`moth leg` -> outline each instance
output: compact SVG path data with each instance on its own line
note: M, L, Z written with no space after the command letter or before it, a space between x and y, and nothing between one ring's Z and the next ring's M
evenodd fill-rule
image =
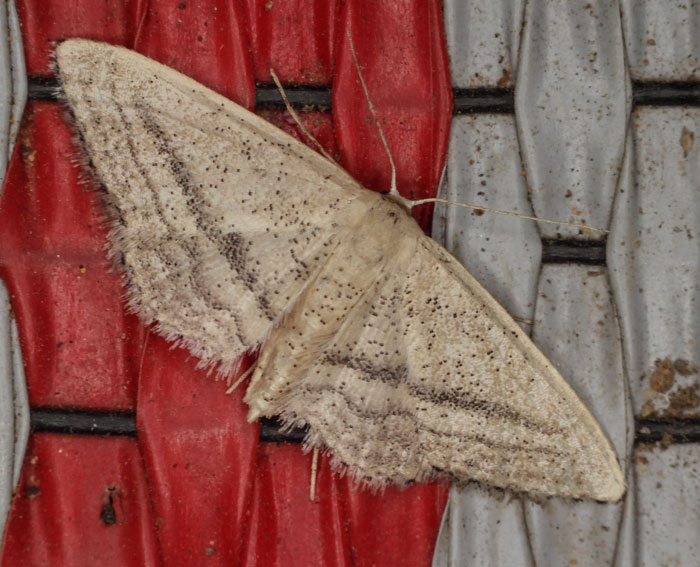
M289 101L285 91L274 70L270 69L269 71L283 99L286 108L300 129L309 140L312 141L317 148L324 157L334 164L340 166L326 151L323 147L305 127Z
M255 369L257 364L253 363L236 381L236 382L227 389L225 393L228 395L232 394L236 389Z
M319 451L318 447L314 447L313 450L311 467L310 488L310 494L309 498L311 502L315 502L315 491L317 475L318 467L318 459Z

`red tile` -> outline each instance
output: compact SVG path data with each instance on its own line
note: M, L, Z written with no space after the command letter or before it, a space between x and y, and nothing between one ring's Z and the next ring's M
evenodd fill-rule
M128 438L36 434L31 438L20 483L6 527L1 564L5 567L114 565L153 566L160 565L147 486L141 459L136 441Z
M144 352L137 409L139 439L144 455L156 519L157 531L165 564L171 567L201 565L231 565L237 562L243 547L242 535L249 510L258 438L258 424L248 424L245 419L247 408L242 401L243 387L227 397L225 383L194 369L197 360L184 349L174 349L160 337L150 335Z
M249 36L256 82L272 83L269 72L272 67L282 82L287 84L331 86L333 72L336 35L336 25L341 4L336 0L329 0L321 2L310 2L306 0L286 0L282 2L266 0L247 0L249 15Z
M333 112L338 140L346 169L365 186L377 190L389 190L391 168L358 78L345 30L350 31L372 102L379 117L397 169L397 186L402 195L414 199L434 196L444 167L452 110L451 90L440 3L434 0L405 0L387 3L361 0L345 4L338 30L339 50L337 54L333 93ZM432 216L432 207L426 206L417 211L416 217L427 230Z
M317 565L328 567L351 565L347 533L340 491L344 489L344 483L337 475L331 472L326 457L320 456L315 501L311 502L309 496L312 455L304 455L299 445L266 443L260 445L248 527L245 537L246 551L242 565L249 567L287 567Z
M450 486L445 483L421 483L402 489L391 487L382 492L374 493L368 490L358 491L351 488L343 492L345 499L344 507L349 534L349 544L352 551L352 566L357 567L417 567L431 565L438 532Z
M96 192L78 182L79 170L70 162L75 154L70 142L72 134L62 118L63 110L53 103L32 103L26 109L20 135L0 199L0 273L8 286L19 329L31 404L41 406L75 406L97 409L133 410L143 333L141 323L124 311L120 278L104 257L105 231L101 210L96 203Z
M16 498L3 552L4 565L147 565L154 562L156 533L164 565L266 565L429 565L447 489L433 484L376 494L357 492L322 462L316 503L308 502L309 461L298 446L257 446L257 426L246 424L242 390L225 397L223 384L193 369L197 360L151 336L143 346L143 330L134 318L124 315L117 275L109 273L102 255L103 235L88 193L84 193L69 162L69 133L55 104L30 104L0 205L0 271L9 285L20 330L32 404L131 409L138 389L137 411L142 462L133 440L37 435L34 439L21 490ZM316 136L362 182L375 190L389 188L390 171L350 56L345 30L351 31L374 104L381 118L397 167L399 190L416 198L434 194L443 168L452 107L439 1L429 0L343 3L319 3L249 0L245 3L137 1L124 3L46 2L19 1L30 73L47 72L52 40L76 35L130 45L250 107L255 79L266 81L270 65L289 83L333 84L333 113L304 116ZM136 532L126 545L114 526L104 526L91 505L101 509L111 496ZM265 113L297 136L297 125L284 113ZM96 517L113 540L91 533ZM105 474L118 461L127 480ZM417 216L428 227L428 206ZM143 479L148 478L155 520ZM83 540L69 530L80 524ZM35 494L35 477L40 479L40 496Z
M83 37L131 47L136 27L139 2L96 2L92 0L72 0L58 1L36 0L16 0L17 10L21 22L27 71L29 75L50 75L55 41L66 38Z
M240 3L226 0L200 2L184 1L150 1L142 12L134 45L135 50L183 73L223 95L250 109L254 104L255 96L251 57L248 47L248 38L245 25L246 20L244 8Z

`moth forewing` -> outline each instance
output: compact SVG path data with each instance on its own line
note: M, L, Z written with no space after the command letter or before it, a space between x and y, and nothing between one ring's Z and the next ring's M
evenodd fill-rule
M331 450L334 464L370 485L403 484L445 473L462 482L474 480L513 491L615 500L624 492L624 482L612 448L597 423L561 377L501 307L442 247L422 234L414 220L397 203L363 189L345 171L260 118L178 73L124 48L83 40L68 40L57 47L58 76L95 173L111 199L114 227L109 237L113 252L121 257L130 286L129 304L146 322L159 321L156 330L229 373L244 350L264 343L246 394L251 418L279 414L288 424L308 423L307 446Z
M468 333L472 338L472 353L463 350L462 360L475 359L479 361L477 368L469 372L470 387L481 371L482 398L491 396L491 413L516 423L516 427L504 427L494 433L494 438L508 443L510 451L516 454L526 445L528 451L538 457L525 459L536 467L528 471L524 465L512 474L529 476L528 483L540 484L545 477L550 488L557 487L547 494L558 494L577 498L584 497L607 501L617 501L625 491L624 479L612 446L595 419L565 380L512 318L454 257L434 241L425 237L425 244L438 264L448 275L441 277L439 281L457 280L462 290L461 299L452 297L451 301L457 304L467 301L472 310L463 326L463 333ZM454 339L455 330L435 325L445 336L443 343ZM483 344L481 356L473 351L479 344ZM480 431L486 435L490 429L486 427ZM511 446L517 440L521 449ZM440 296L451 296L446 289ZM526 432L524 436L518 433L523 428ZM529 492L539 492L534 486ZM516 418L512 411L519 412Z

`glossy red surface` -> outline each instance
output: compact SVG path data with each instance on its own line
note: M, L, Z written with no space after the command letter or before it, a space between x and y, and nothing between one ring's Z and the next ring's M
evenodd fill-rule
M6 529L2 559L2 565L27 567L42 565L52 566L123 565L156 566L160 563L144 467L136 440L127 438L103 438L46 434L34 434L30 442L25 461L22 479L16 495Z
M96 409L134 410L144 329L135 317L124 313L120 276L112 270L104 255L105 232L99 208L95 206L93 192L78 183L78 171L71 161L70 131L63 118L64 111L55 103L29 103L25 110L22 129L6 178L0 202L0 274L8 286L19 329L31 404L35 406L75 406Z
M244 6L238 2L176 2L142 2L147 7L141 14L133 48L143 54L183 73L250 109L254 106L255 97L251 63L246 28L247 15Z
M243 388L227 397L225 381L215 381L203 371L195 371L196 359L183 349L173 349L160 337L150 334L144 352L139 384L137 419L139 441L145 461L156 522L154 526L160 542L164 565L196 565L206 557L217 556L206 564L233 565L240 556L244 540L241 536L246 526L255 472L255 459L258 442L258 426L246 423L245 416L247 409L242 400Z
M338 28L338 44L333 92L333 111L339 145L342 149L342 162L348 171L365 186L377 190L388 190L390 186L390 164L371 114L353 62L346 31L350 31L365 81L395 162L399 193L413 199L434 196L443 170L452 107L448 64L445 50L440 3L435 1L410 0L383 2L356 0L345 5ZM424 228L428 228L432 214L432 206L423 206L416 216Z
M274 2L267 0L246 0L249 11L249 37L255 81L263 83L272 83L269 71L272 67L278 76L288 84L309 85L330 85L332 81L338 20L341 2L337 0L328 0L312 2L308 0L289 0Z
M69 132L55 103L34 103L27 106L21 134L0 199L0 274L8 284L20 331L32 405L136 410L139 440L34 434L5 537L1 565L240 565L255 566L296 565L429 565L448 486L431 483L372 495L329 470L327 459L321 457L316 502L308 502L310 459L297 445L259 444L257 425L246 424L241 391L224 396L225 385L194 369L197 360L145 331L134 317L124 314L118 275L110 272L103 255L104 234L91 196L77 181L78 171L70 164ZM433 0L326 2L255 0L239 2L148 1L114 2L19 0L29 74L48 73L52 41L65 37L89 37L127 45L182 71L249 107L253 105L255 80L267 81L272 66L286 83L333 85L333 114L306 114L304 120L323 144L362 182L373 189L388 189L391 174L351 61L345 30L349 29L397 165L400 192L417 197L434 194L443 167L451 112L450 88L439 1ZM117 485L124 524L106 526L92 507ZM264 116L298 136L296 124L283 112L264 112ZM32 499L26 495L39 474L48 488ZM420 216L427 227L428 211Z

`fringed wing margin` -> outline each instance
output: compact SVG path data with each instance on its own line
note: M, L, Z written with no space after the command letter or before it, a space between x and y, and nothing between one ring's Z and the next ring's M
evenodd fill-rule
M126 273L128 305L147 323L157 322L157 332L191 350L205 365L218 366L220 372L230 374L240 353L259 343L281 319L338 244L337 231L360 218L366 206L362 198L365 193L345 172L260 118L184 76L134 52L118 47L85 40L68 40L57 48L57 67L60 80L91 168L106 192L111 217L110 252Z
M475 481L511 491L608 501L619 499L624 491L622 474L609 441L578 397L507 313L459 264L433 240L415 234L414 246L402 252L389 244L386 264L374 274L349 314L313 353L305 352L306 361L294 357L297 346L291 333L266 362L268 375L294 376L296 362L306 369L293 388L269 403L268 412L279 413L291 424L309 424L308 447L329 448L336 466L372 487L407 483L447 475L461 483ZM311 344L313 335L307 330L302 342Z

